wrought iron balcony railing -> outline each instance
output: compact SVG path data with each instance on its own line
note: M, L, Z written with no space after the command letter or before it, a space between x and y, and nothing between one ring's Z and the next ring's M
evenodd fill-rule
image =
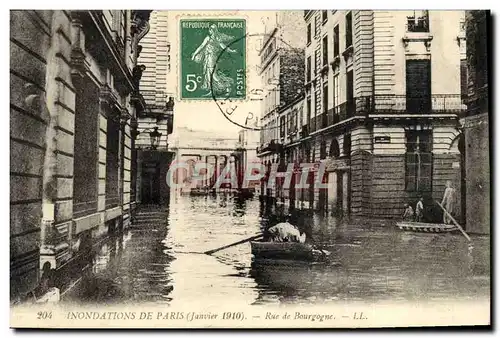
M466 106L463 102L460 94L438 94L434 95L417 97L409 97L405 95L377 95L372 98L368 97L366 101L370 114L388 113L415 114L457 114L465 110ZM360 108L357 104L356 109Z
M308 125L308 132L312 133L321 129L325 128L354 117L367 117L370 115L396 114L397 115L436 115L449 114L461 115L467 108L461 95L459 94L441 94L423 97L408 97L405 95L382 95L358 97L340 104L326 112L311 118ZM301 135L302 138L308 135Z
M263 152L270 151L274 153L278 153L282 151L283 149L283 144L274 139L269 142L260 145L262 146L258 147L257 148L257 153L259 154Z

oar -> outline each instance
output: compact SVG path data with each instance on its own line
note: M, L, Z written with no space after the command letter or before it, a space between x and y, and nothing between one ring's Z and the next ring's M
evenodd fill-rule
M437 201L435 202L442 208L445 213L449 216L456 226L462 233L467 239L469 241L471 241L471 239L469 236L458 223L446 209Z
M204 252L205 254L210 255L221 250L234 246L247 242L253 240L261 238L265 235L262 234L258 234L240 241L215 249Z

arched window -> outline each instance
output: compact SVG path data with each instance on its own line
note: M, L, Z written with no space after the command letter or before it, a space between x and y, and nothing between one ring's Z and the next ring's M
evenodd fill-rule
M331 143L329 151L329 156L332 158L336 158L340 156L340 152L339 145L337 139L333 138Z
M320 158L321 160L325 159L327 155L326 150L326 143L323 139L320 144Z

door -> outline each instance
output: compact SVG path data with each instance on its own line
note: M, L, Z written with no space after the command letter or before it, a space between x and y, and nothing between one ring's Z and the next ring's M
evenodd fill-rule
M328 205L333 215L336 212L337 208L337 177L336 172L329 172L328 175Z
M431 67L430 60L406 60L406 108L408 113L430 113L431 109Z
M145 162L143 165L141 185L142 198L142 202L148 204L158 204L160 201L160 172L159 167L157 163L151 163Z

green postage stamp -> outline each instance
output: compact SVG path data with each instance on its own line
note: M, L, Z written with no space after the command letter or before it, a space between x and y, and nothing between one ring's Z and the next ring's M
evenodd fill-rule
M181 99L210 99L214 98L229 99L246 99L246 21L242 19L180 19L181 56L180 60L181 94Z

